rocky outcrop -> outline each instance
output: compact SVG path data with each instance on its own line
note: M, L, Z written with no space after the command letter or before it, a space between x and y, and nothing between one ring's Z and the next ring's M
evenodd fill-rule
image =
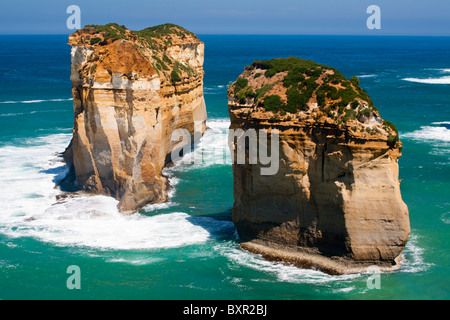
M90 193L110 195L120 200L119 209L124 213L133 213L147 203L164 202L167 198L168 179L160 172L169 160L168 156L175 146L182 147L170 138L175 129L186 129L193 135L205 132L206 111L203 94L203 75L204 45L195 35L179 26L168 24L133 32L116 24L86 26L69 37L72 58L71 75L74 110L73 138L64 155L71 172L65 180Z
M274 151L268 142L269 153L279 154L278 169L274 175L262 175L260 169L267 166L259 161L255 164L233 162L234 188L235 201L232 216L240 238L242 247L270 259L292 263L300 267L317 268L332 274L340 274L364 271L368 265L378 265L383 271L399 268L400 256L410 234L408 210L401 197L400 189L398 159L401 155L401 143L394 125L382 119L367 94L359 85L359 80L355 77L349 80L335 69L309 61L296 58L254 61L228 89L231 129L243 129L244 133L254 129L266 133L273 138L278 134L280 142ZM231 150L236 154L238 141L245 138L245 133L231 142ZM250 147L244 150L248 161Z

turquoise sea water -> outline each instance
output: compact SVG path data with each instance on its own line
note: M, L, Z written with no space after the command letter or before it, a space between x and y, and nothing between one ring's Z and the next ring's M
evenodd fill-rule
M61 192L53 186L67 171L59 156L70 141L73 117L70 80L70 51L66 36L0 36L0 299L449 299L450 141L450 38L426 37L278 36L199 36L205 43L205 93L210 129L198 144L194 155L203 159L203 164L193 164L187 159L166 170L174 187L169 203L148 206L138 214L128 217L118 214L115 199L99 196L74 198L55 204L55 196ZM403 144L403 155L399 160L402 195L410 210L411 236L403 255L403 267L399 271L381 274L381 289L368 289L367 284L368 274L330 276L317 271L300 269L265 261L258 256L240 250L230 215L233 199L231 166L226 161L226 130L229 125L226 94L227 87L254 59L297 56L335 67L348 77L357 75L384 118L397 124ZM81 290L68 290L66 268L75 264L81 269Z

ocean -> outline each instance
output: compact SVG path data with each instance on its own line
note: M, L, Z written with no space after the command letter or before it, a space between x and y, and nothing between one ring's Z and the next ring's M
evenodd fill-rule
M79 196L55 203L55 197L61 193L54 185L68 172L60 156L70 141L73 121L70 74L70 51L66 35L1 35L0 43L0 299L300 299L449 299L450 147L450 37L288 36L264 35L199 35L205 44L204 91L210 128L196 146L194 156L201 157L202 163L192 163L188 158L165 170L173 187L168 203L147 206L134 216L123 216L116 210L117 200L102 196ZM226 146L226 131L229 125L226 91L229 84L254 60L296 56L334 67L349 78L357 75L383 118L396 124L403 144L403 155L399 161L402 196L410 211L411 235L403 254L401 270L379 274L379 289L368 286L371 273L336 276L266 261L259 256L240 250L230 213L233 203L233 177ZM67 288L68 266L79 266L81 289Z

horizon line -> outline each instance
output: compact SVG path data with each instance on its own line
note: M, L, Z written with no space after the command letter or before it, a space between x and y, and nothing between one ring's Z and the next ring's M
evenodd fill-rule
M379 37L450 37L450 35L431 35L409 34L307 34L273 33L225 33L193 33L199 35L213 35L236 36L356 36ZM69 33L0 33L0 36L38 36L63 35L67 36L77 31Z

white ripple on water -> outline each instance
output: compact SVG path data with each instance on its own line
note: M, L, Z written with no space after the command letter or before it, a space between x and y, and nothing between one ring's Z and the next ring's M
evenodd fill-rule
M412 132L401 134L401 137L407 138L419 141L432 142L439 142L450 143L450 122L444 121L442 122L434 122L429 126L421 126L421 128Z
M74 99L72 98L69 98L65 99L57 99L33 100L12 101L0 101L0 104L14 104L21 103L28 104L32 103L51 102L70 101Z
M447 156L450 161L450 122L446 121L442 122L434 122L427 126L421 126L420 129L410 132L404 133L400 133L400 137L402 138L413 140L419 142L426 143L432 146L433 148L430 152L430 154L440 156ZM442 165L446 165L450 164L450 163L439 163Z
M406 246L402 254L402 268L398 271L401 272L411 273L422 272L428 270L433 264L425 262L423 257L424 249L420 247L418 243L421 237L413 233L411 233Z
M450 224L450 212L447 212L441 215L441 221L446 224Z
M445 84L450 84L450 76L446 75L440 77L424 78L416 78L412 77L408 78L403 78L402 80L410 82L412 82L424 84L436 84L440 85ZM436 70L440 72L441 74L444 73L449 73L450 69L446 68L443 68L439 69L430 69L432 70Z
M361 78L372 78L378 76L375 74L362 74L364 75L359 75L356 77Z

